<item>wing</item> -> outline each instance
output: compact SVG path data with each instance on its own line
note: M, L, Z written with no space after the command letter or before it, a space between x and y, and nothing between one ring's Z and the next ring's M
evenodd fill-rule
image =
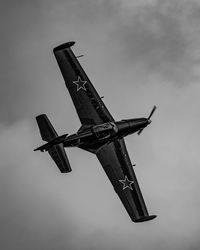
M72 100L74 104L82 125L91 125L100 124L105 122L114 121L114 120L100 97L93 86L70 47L76 42L69 42L54 48L54 53L63 76L65 81L66 86L71 96Z
M125 144L124 139L118 139L102 147L98 150L96 154L105 171L113 186L116 192L121 200L127 211L129 215L134 222L140 222L150 220L156 217L155 215L149 216L143 197L141 192L134 172L132 166Z

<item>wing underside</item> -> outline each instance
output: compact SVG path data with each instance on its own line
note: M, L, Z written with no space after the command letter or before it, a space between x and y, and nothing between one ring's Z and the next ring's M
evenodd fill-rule
M127 211L129 215L134 222L140 222L153 219L157 216L149 216L143 197L138 184L136 176L133 170L131 162L123 139L118 139L100 148L96 153L97 157L102 165L116 192L121 200Z
M91 125L100 124L105 122L114 121L114 120L100 97L87 76L76 57L72 51L70 47L74 44L74 42L70 42L59 46L54 49L54 53L60 69L64 78L66 86L70 94L75 107L79 117L82 125Z

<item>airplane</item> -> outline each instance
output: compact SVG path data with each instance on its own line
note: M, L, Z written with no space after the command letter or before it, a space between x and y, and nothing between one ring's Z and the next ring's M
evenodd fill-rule
M53 49L54 54L62 74L67 88L74 104L77 113L82 124L77 133L70 135L66 134L59 136L52 125L46 114L42 114L36 117L36 119L42 139L48 143L35 149L34 151L40 150L42 152L47 151L58 167L61 173L68 173L72 171L65 149L65 147L77 147L95 154L100 162L105 172L133 222L142 222L154 219L157 215L149 215L148 211L143 198L134 170L125 145L124 137L137 132L139 134L151 123L150 119L156 109L155 105L147 118L141 118L127 119L119 121L115 121L100 97L77 59L80 56L75 56L71 48L75 44L74 40L58 46Z

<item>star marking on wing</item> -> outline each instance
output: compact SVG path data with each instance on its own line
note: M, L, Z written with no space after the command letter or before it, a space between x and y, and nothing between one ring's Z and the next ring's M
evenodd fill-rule
M77 87L77 92L81 89L85 90L86 92L85 84L88 82L86 81L81 80L81 78L82 77L78 76L78 80L77 81L73 81L74 85L75 83Z
M132 186L131 185L135 182L133 181L128 180L128 178L126 175L124 180L119 180L119 183L120 181L123 185L123 190L127 188L128 188L132 190L133 190Z

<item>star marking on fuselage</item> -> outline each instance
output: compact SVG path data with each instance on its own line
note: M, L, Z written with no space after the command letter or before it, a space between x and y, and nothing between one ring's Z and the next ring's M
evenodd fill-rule
M127 188L128 188L132 190L133 190L132 186L131 185L135 182L133 181L128 180L128 178L126 175L124 180L119 180L119 183L120 181L123 185L123 190Z
M85 90L86 92L85 84L88 82L80 79L82 78L79 76L78 75L78 80L77 81L73 81L74 85L75 83L77 87L77 92L81 89Z

